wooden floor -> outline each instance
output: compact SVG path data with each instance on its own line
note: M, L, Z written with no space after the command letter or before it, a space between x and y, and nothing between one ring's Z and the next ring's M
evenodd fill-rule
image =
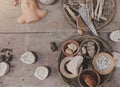
M16 23L17 17L19 16L20 12L20 5L17 7L12 6L11 2L13 1L11 0L0 0L0 50L4 48L9 48L13 49L14 55L15 56L12 62L11 63L11 69L9 73L5 76L0 78L0 87L69 87L62 79L57 69L58 69L58 63L57 61L59 56L61 43L67 39L75 35L79 35L76 32L75 28L71 26L65 17L63 12L62 5L62 0L59 0L55 5L47 6L39 4L41 8L48 9L49 12L47 16L39 22L31 24L29 24L21 25ZM120 9L120 4L119 6L120 0L116 0L116 13L114 18L110 24L101 30L99 31L99 35L103 38L110 44L114 51L116 51L120 52L120 43L115 43L109 40L108 36L110 32L114 30L119 29L120 25ZM20 60L20 55L27 51L34 51L37 53L39 61L34 64L30 65L23 64ZM47 79L43 81L38 80L34 75L34 73L35 69L39 66L49 66L51 69L51 73ZM120 87L120 68L117 68L115 73L111 80L107 83L101 86L102 87ZM59 47L59 50L55 52L50 51L50 42L53 42L51 41L55 41Z

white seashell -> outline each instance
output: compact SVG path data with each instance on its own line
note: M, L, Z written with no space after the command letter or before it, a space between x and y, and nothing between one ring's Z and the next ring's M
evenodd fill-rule
M113 31L110 35L110 39L115 42L120 42L120 30L115 30L117 31Z
M67 48L65 51L66 53L71 55L72 53L73 55L73 51L71 49Z
M120 67L120 53L115 52L111 53L113 54L113 58L115 59L115 65L116 67Z
M35 56L32 52L28 51L29 52L24 52L26 53L22 54L20 58L23 63L28 64L32 64L36 61L36 57Z
M77 49L77 48L76 44L72 43L70 43L67 47L73 51L74 53Z
M81 50L82 52L82 54L86 54L87 52L87 51L84 46L83 46Z
M73 74L78 75L78 72L79 68L83 61L83 57L81 56L77 56L73 57L73 58L70 62L66 64L66 66L68 70L69 71Z
M37 67L34 74L36 78L37 77L39 80L43 80L46 79L49 73L49 71L47 67L46 67L40 66L42 67Z
M6 62L1 62L0 65L0 77L1 77L8 73L8 72L10 68L9 64L5 63Z
M43 4L49 5L52 4L57 0L38 0Z

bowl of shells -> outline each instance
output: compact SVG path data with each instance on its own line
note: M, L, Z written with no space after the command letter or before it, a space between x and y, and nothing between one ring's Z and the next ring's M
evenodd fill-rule
M86 58L93 58L96 54L100 52L100 46L98 41L93 39L86 39L82 41L80 48L81 54Z
M80 49L79 43L75 40L71 40L73 39L69 40L68 40L63 43L62 48L62 52L67 56L73 56L77 55Z
M91 36L87 36L83 35L85 36L75 36L69 39L64 42L61 48L61 52L59 56L58 63L58 70L63 80L71 87L97 87L102 84L109 81L114 73L115 71L114 65L115 67L115 62L113 58L112 51L111 47L109 45L106 41L99 37ZM76 50L70 54L65 50L68 49L68 48L73 51L74 48ZM84 51L83 49L84 46ZM71 46L72 45L74 46Z

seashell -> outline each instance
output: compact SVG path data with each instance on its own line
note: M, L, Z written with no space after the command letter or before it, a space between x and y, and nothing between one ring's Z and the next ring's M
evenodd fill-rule
M73 74L78 75L78 72L79 68L83 61L83 57L81 56L77 56L73 57L73 58L70 62L66 64L67 70L71 72Z
M81 50L82 52L82 54L86 54L87 52L86 48L83 46Z
M87 46L95 46L95 43L91 41L89 41L88 43L87 41Z
M24 52L26 53L22 54L20 58L23 63L28 64L32 64L36 61L36 57L35 56L32 52L28 51L29 52Z
M43 80L47 78L49 73L49 71L47 67L46 67L40 66L42 67L37 67L35 71L34 76L38 78L39 80Z
M94 57L95 53L95 49L91 49L87 51L90 57Z
M95 47L95 43L91 41L87 42L87 51L90 57L94 57L94 56L96 52Z
M115 66L119 68L120 66L120 53L116 52L114 52L112 53L114 60L115 58Z
M70 43L67 47L73 51L74 53L77 49L77 48L76 44L72 43Z
M111 36L109 36L112 41L116 42L120 42L120 30L115 30L117 31L113 31L110 35Z
M43 4L49 5L52 4L57 0L38 0Z
M1 77L8 73L8 72L10 68L9 64L5 63L6 62L1 62L0 65L0 77Z
M73 51L69 48L68 48L64 51L68 54L73 54Z

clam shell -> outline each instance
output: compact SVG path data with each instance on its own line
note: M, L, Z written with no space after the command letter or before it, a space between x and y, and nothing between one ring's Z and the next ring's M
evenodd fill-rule
M8 72L10 68L9 64L5 63L6 62L1 62L0 65L0 77L1 77L8 73Z
M37 67L34 74L36 78L37 77L39 80L43 80L46 79L49 73L49 71L47 67L41 66L39 67Z
M113 31L110 35L110 39L115 42L120 42L120 30L115 30L117 31Z

